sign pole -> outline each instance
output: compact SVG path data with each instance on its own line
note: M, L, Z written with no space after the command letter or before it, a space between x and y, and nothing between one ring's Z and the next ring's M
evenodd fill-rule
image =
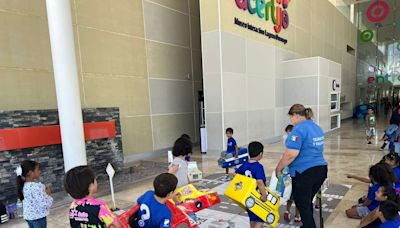
M113 178L115 174L115 171L113 167L109 162L106 169L106 171L109 177L111 193L113 205L113 208L115 211L116 207L114 192L113 183Z

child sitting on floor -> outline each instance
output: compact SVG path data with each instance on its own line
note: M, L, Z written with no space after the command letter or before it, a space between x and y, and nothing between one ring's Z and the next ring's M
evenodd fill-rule
M379 213L380 211L380 218L382 222L382 224L378 227L381 228L398 228L400 227L399 214L400 208L398 202L388 201L384 201L380 206Z
M385 163L380 162L370 168L369 173L369 179L355 176L347 174L348 178L353 178L359 180L363 182L370 183L370 185L367 196L363 198L362 202L359 204L354 206L346 211L346 214L349 218L360 219L368 215L372 211L376 209L379 205L379 201L376 201L375 194L381 186L393 185L395 178L393 173L389 165Z
M121 227L117 218L105 203L94 198L94 195L97 191L97 183L95 173L87 166L78 166L68 171L65 176L64 181L64 188L69 195L75 199L71 204L69 211L70 226L73 228L92 227L97 227L117 228Z
M366 217L362 218L362 219L358 227L365 227L371 224L382 224L379 220L380 215L379 211L382 204L387 201L393 201L397 202L398 198L394 189L389 185L385 186L381 186L375 194L375 199L379 202L379 206L368 214Z

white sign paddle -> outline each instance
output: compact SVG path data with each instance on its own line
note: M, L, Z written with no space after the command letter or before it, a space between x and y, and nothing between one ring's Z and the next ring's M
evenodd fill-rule
M111 193L113 204L114 207L112 208L116 209L115 199L114 195L113 182L113 178L115 174L115 171L113 167L109 162L106 169L106 171L109 177Z

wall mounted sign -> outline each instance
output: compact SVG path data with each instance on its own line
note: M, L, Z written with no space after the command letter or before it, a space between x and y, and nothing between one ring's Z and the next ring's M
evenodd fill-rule
M234 23L239 26L243 27L263 35L267 36L268 38L272 38L282 42L286 44L287 40L280 37L277 34L281 32L282 28L286 30L289 26L289 15L287 11L289 4L289 0L234 0L238 8L248 12L252 15L255 14L262 20L268 21L271 19L273 26L276 35L270 33L265 29L260 28L244 22L237 18L236 17Z
M400 43L398 43L397 46L397 50L400 51Z
M0 151L11 150L44 146L61 144L61 140L60 125L51 125L49 126L40 126L32 127L14 128L0 129ZM84 123L84 130L85 140L90 140L106 138L112 138L116 136L116 132L115 121L104 122Z
M333 80L332 83L332 90L335 91L340 88L340 86L339 82L338 82L335 80Z
M362 32L361 32L360 36L360 40L364 42L368 42L372 40L374 36L374 34L372 30L371 29L367 29L365 30Z
M381 21L385 19L389 14L390 9L389 5L385 1L379 0L370 4L370 5L368 8L366 13L368 20L374 23L380 22Z

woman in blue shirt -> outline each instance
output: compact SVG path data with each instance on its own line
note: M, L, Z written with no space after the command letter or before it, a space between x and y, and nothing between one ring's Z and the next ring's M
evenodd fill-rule
M276 175L278 178L285 166L289 166L295 203L299 210L303 225L302 227L311 228L315 228L316 227L313 215L313 207L312 200L320 188L327 177L327 163L323 156L325 138L323 130L312 120L313 113L310 108L306 108L300 104L294 104L289 111L290 121L295 127L286 140L286 148L287 148L276 169Z

